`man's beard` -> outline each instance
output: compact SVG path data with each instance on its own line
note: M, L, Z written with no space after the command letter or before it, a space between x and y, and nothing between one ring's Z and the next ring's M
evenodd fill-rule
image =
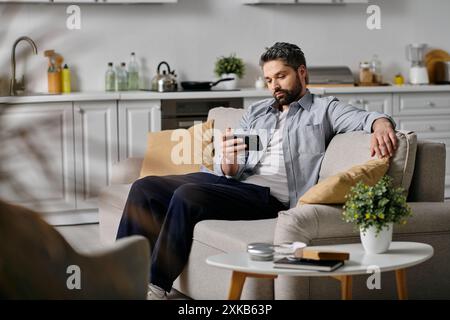
M296 87L292 90L289 90L279 89L274 92L273 95L275 99L280 106L284 105L288 105L295 101L299 98L300 93L301 93L303 88L302 87L299 77L297 75L297 83ZM279 98L276 97L276 94L281 92L285 94L283 97Z

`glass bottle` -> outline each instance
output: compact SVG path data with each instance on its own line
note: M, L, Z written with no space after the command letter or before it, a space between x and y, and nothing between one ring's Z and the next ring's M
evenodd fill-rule
M381 66L381 62L378 57L378 55L374 54L371 61L371 71L373 75L373 82L378 83L376 84L381 84L382 82Z
M361 62L360 65L359 79L361 85L369 85L372 83L373 79L373 75L370 69L370 63L366 62Z
M126 63L124 62L123 61L120 65L120 66L117 71L117 90L120 91L124 91L128 90L128 77L126 69Z
M105 75L105 90L108 91L115 91L116 89L116 74L113 68L113 63L111 62L108 63L108 68Z
M132 52L130 62L128 66L128 90L138 90L139 88L139 68L138 64L136 60L136 57L134 52Z

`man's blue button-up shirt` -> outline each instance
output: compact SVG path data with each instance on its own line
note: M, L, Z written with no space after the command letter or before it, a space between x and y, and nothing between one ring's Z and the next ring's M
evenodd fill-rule
M395 127L395 123L392 118L385 114L377 112L369 112L340 101L334 97L320 97L308 92L299 100L290 104L283 133L283 150L289 193L289 203L291 208L296 206L298 199L310 188L317 183L321 164L327 147L334 135L351 131L361 131L372 132L372 124L376 119L384 117L389 119ZM251 151L238 159L239 168L233 178L239 180L245 180L248 176L253 174L256 165L266 150L275 129L279 111L274 98L269 98L255 103L249 107L240 122L240 127L238 131L259 134L263 148L262 152ZM223 175L221 168L221 156L215 161L214 170L216 174Z

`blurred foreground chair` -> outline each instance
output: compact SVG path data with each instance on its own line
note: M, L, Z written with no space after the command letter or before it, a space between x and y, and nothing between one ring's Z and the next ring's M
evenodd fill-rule
M0 201L0 299L146 299L149 274L150 252L148 241L143 237L137 236L131 237L118 241L111 247L92 254L81 254L74 250L68 242L55 229L40 218L38 214L28 209ZM79 274L80 289L72 288L77 283L76 278Z

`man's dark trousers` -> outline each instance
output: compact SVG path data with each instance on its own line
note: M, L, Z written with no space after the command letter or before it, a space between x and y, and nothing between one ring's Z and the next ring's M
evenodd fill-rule
M271 195L269 188L241 182L234 179L203 172L198 172L184 175L159 176L150 176L140 179L133 183L124 210L118 230L117 239L132 235L142 235L148 238L152 251L152 261L150 273L151 283L160 287L169 292L174 281L182 271L187 262L192 244L193 232L195 224L200 221L209 219L224 220L252 220L273 218L277 216L278 211L288 209Z

